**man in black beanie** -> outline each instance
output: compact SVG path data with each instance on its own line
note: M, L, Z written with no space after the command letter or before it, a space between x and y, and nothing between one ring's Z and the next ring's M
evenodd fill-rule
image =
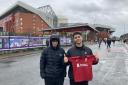
M65 52L63 48L60 47L60 40L58 36L56 35L52 35L50 38L50 46L44 49L41 55L40 62L40 74L42 79L44 79L45 83L45 85L63 85L64 81L64 77L66 76L66 64L64 62L64 56Z

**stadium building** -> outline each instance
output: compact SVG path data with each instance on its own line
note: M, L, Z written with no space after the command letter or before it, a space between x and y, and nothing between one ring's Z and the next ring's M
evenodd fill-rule
M50 6L48 5L37 8L35 8L20 1L19 1L10 7L4 12L0 15L0 29L1 33L7 32L5 33L7 34L0 34L3 35L24 35L37 36L41 36L43 35L41 31L40 33L40 30L51 28L53 28L57 26L57 17L56 15Z

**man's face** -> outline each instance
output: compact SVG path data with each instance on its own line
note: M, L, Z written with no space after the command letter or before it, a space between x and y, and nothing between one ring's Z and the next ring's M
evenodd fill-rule
M74 41L77 45L78 44L82 43L83 40L82 36L78 34L79 35L74 35Z
M58 43L57 39L56 41L55 39L53 42L52 40L52 45L53 47L57 47Z

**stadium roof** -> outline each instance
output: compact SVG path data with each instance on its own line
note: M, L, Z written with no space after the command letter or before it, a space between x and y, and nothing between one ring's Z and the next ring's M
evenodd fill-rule
M64 26L59 28L63 28L71 27L84 26L88 26L92 28L94 30L98 32L98 30L96 30L96 29L91 27L88 23L68 23L67 27Z
M59 28L73 27L80 26L88 26L92 28L93 29L98 32L98 30L96 28L98 27L106 29L108 29L113 32L115 31L115 29L109 26L105 25L97 24L83 23L64 23L62 24L61 22L62 26L61 24Z
M94 30L98 32L99 32L96 28L98 27L106 29L108 29L112 32L116 31L115 30L115 29L109 26L105 25L96 24L82 23L62 23L64 24L56 28L52 28L53 30L56 29L71 28L73 27L84 26L88 26L92 28ZM52 30L50 29L43 29L46 30Z
M20 1L19 1L17 2L11 6L1 14L0 13L0 18L1 18L7 13L11 11L17 7L19 6L25 9L34 13L38 15L51 27L54 27L52 26L53 24L48 21L50 20L47 20L47 17L50 17L45 13L43 12L38 9L24 3ZM47 6L49 6L48 4Z
M93 28L97 28L98 27L108 29L113 32L115 32L115 29L107 25L95 24L89 24L89 26L91 26Z
M66 29L76 27L84 26L88 26L94 30L94 31L99 32L99 31L94 28L93 28L87 23L65 23L65 25L55 28L51 29L44 29L44 31L51 30L62 29Z

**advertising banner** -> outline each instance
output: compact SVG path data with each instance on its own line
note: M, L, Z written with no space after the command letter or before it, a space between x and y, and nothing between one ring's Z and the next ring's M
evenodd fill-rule
M2 49L2 39L0 39L0 49Z
M71 38L61 37L60 40L60 44L63 45L71 45Z
M28 37L21 37L15 36L17 37L10 37L10 43L9 41L10 45L10 48L19 48L28 47L28 41L29 41Z
M3 46L2 44L3 47L1 48L5 49L9 49L9 39L7 38L3 38L3 43L2 41Z
M44 45L43 44L43 38L39 37L31 37L29 41L29 46L35 46L33 47L38 46Z

